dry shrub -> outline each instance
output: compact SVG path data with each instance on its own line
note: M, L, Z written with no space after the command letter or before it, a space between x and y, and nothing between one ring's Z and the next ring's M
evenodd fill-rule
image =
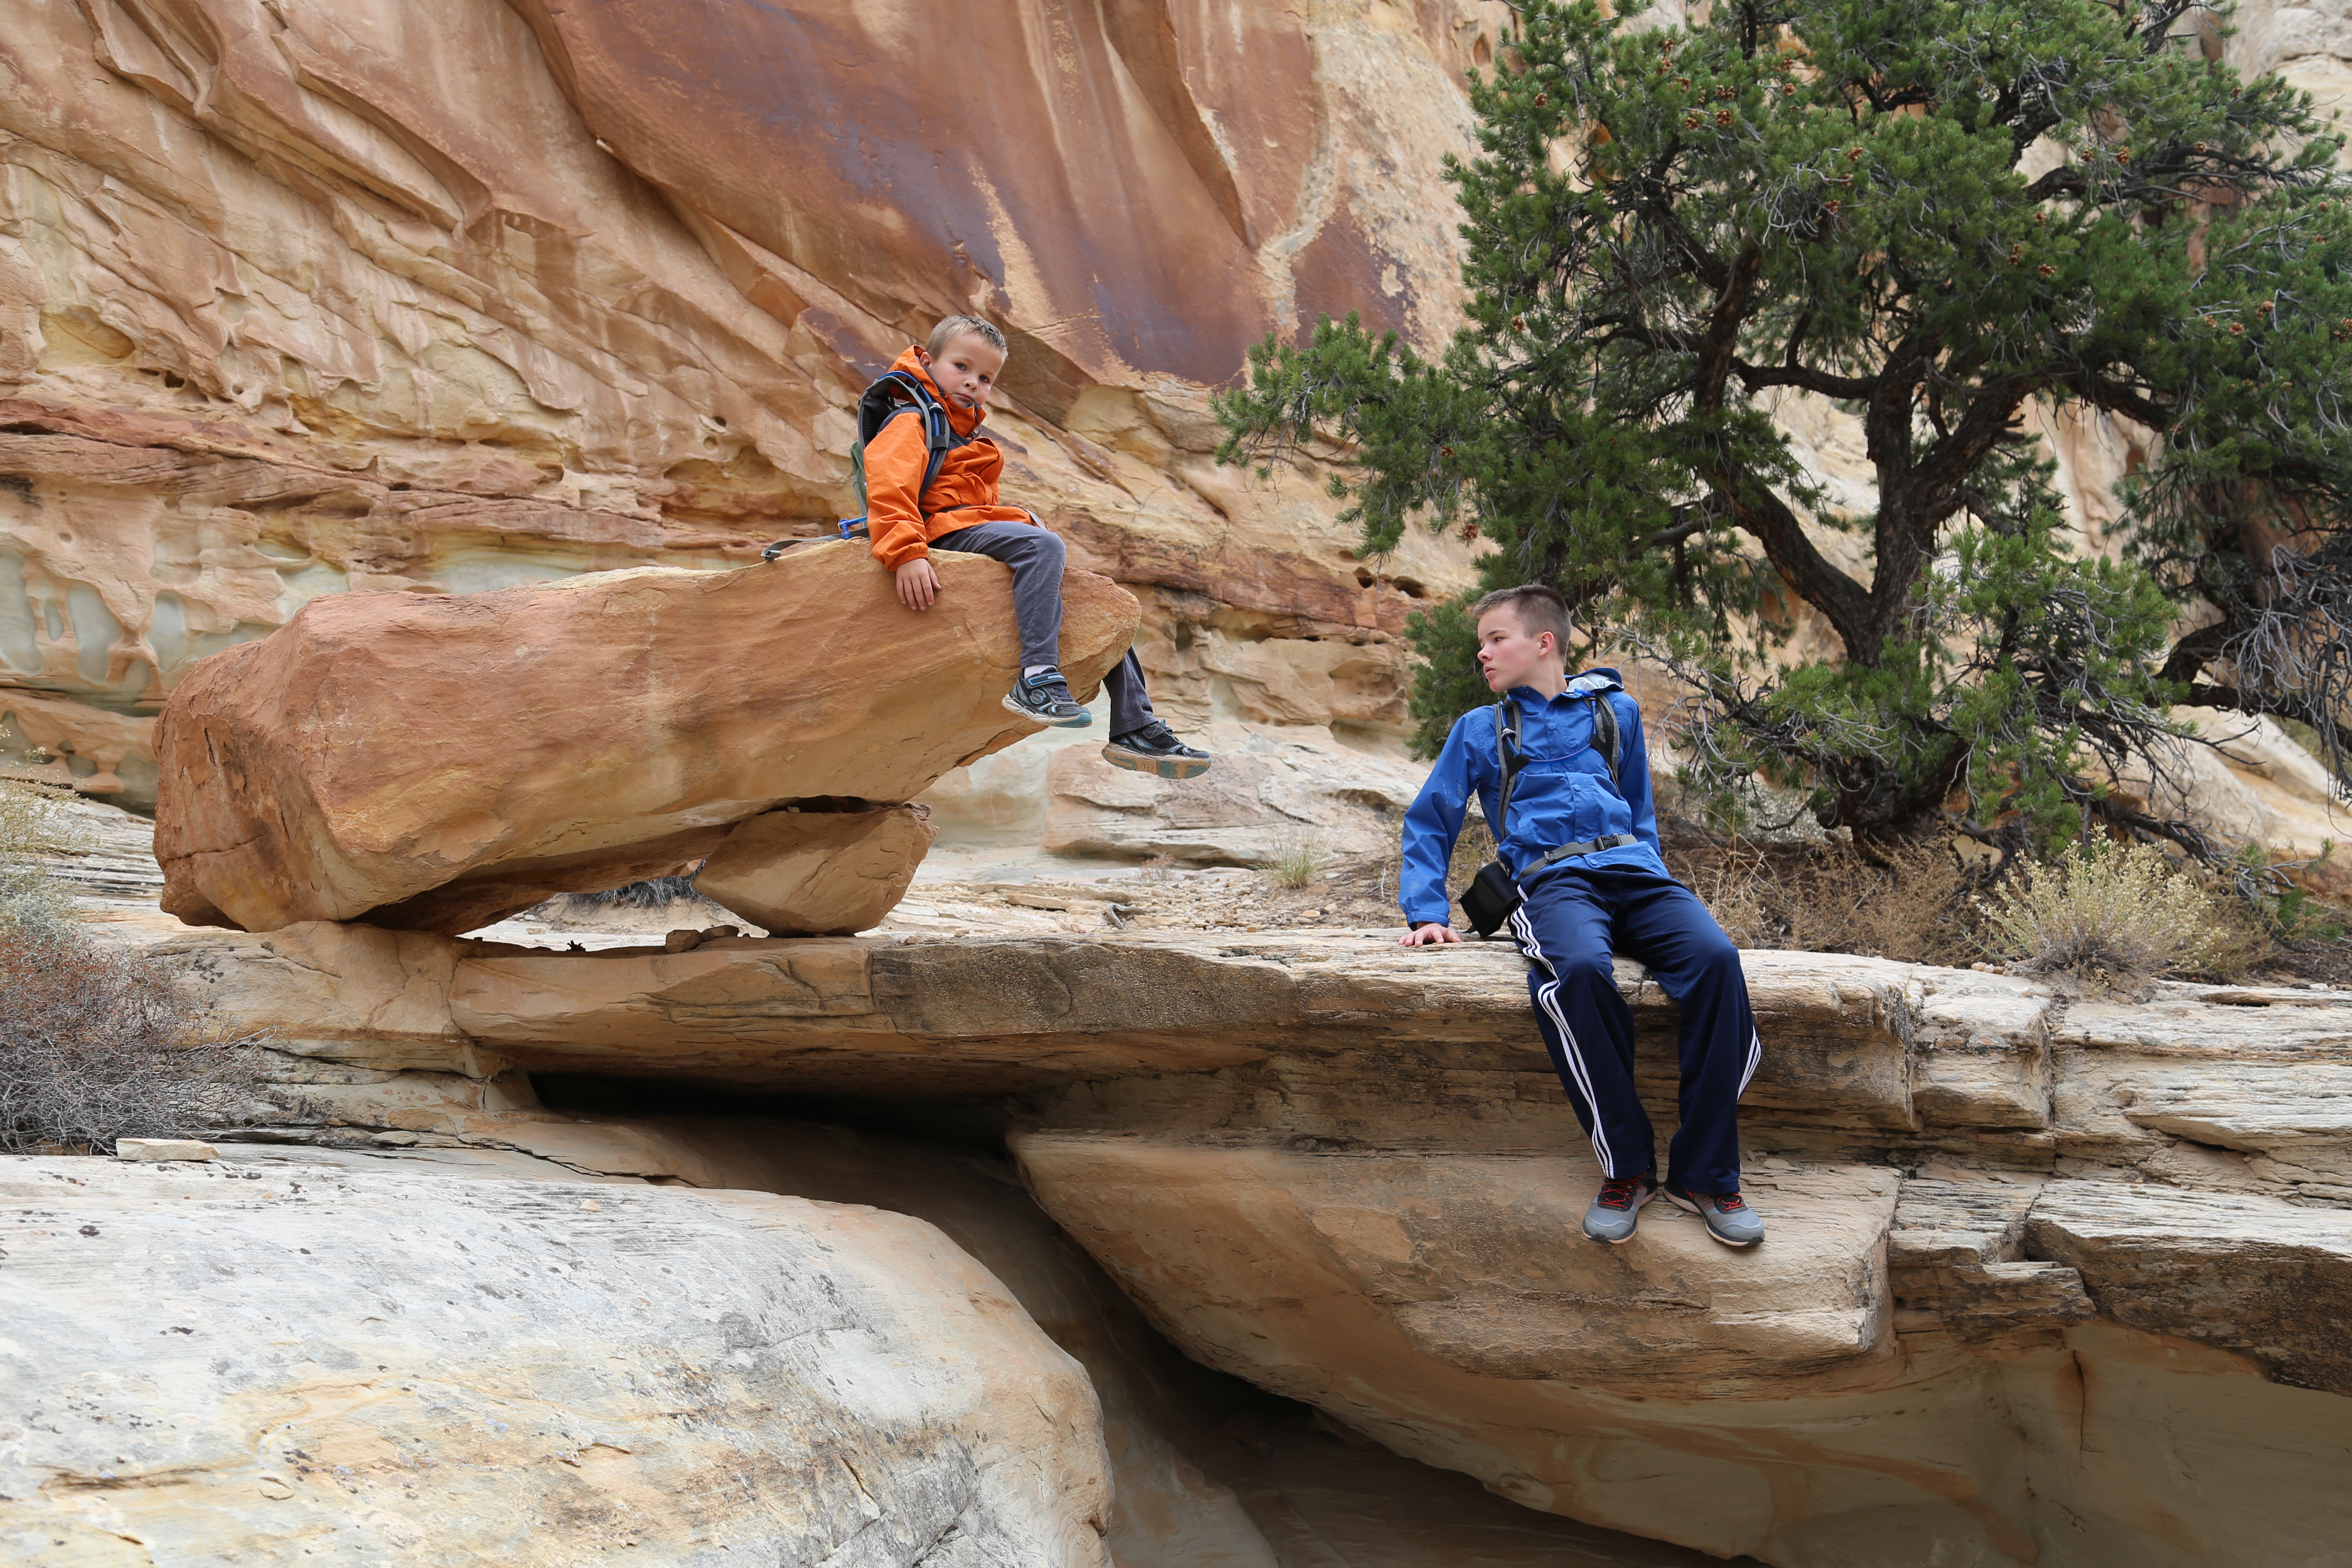
M56 1149L102 1152L121 1137L180 1135L215 1126L244 1104L258 1079L257 1039L208 1036L199 1013L167 973L144 961L100 948L72 919L70 901L36 858L74 848L79 837L71 819L38 790L0 785L0 1151L20 1153Z
M2031 883L2012 882L1982 900L1986 945L2029 973L2068 975L2096 986L2128 991L2161 976L2186 973L2234 980L2267 953L2268 942L2242 902L2216 889L2151 846L2101 846L2074 845L2034 872Z
M1868 852L1841 840L1760 844L1719 838L1688 824L1670 824L1662 836L1670 868L1700 897L1729 936L1741 947L1845 952L1918 963L1962 963L1980 955L1974 938L1975 912L1969 899L1976 880L1948 843L1898 845Z
M38 858L71 852L83 847L85 834L54 795L37 786L0 784L0 931L25 925L48 926L67 918L68 901L60 887L43 870Z
M0 1150L21 1153L53 1148L103 1152L119 1138L185 1135L222 1123L245 1104L258 1078L255 1040L207 1036L197 1015L168 974L134 957L106 952L71 930L20 926L0 931Z

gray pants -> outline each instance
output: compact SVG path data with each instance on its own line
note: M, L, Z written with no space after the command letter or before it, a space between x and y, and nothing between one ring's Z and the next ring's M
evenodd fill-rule
M1014 613L1022 647L1022 668L1059 664L1059 637L1063 615L1062 584L1066 554L1063 540L1037 524L992 521L952 531L931 540L932 548L982 554L1006 563L1013 573ZM1128 734L1155 721L1139 662L1131 647L1120 663L1107 673L1103 688L1110 708L1109 733L1114 737Z

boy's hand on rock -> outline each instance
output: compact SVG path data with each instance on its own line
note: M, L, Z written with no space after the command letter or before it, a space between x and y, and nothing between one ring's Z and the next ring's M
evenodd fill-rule
M895 571L897 595L908 607L918 610L928 610L942 589L936 572L928 558L916 558L898 566Z
M1463 939L1447 923L1429 922L1412 928L1399 939L1399 945L1414 946L1429 944L1459 943Z

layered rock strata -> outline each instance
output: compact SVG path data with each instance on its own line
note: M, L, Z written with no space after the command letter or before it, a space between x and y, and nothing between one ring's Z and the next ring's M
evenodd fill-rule
M1505 6L1453 0L1411 11L1362 0L1302 14L1123 5L1100 16L1024 4L944 34L929 17L780 10L256 0L39 0L0 45L0 762L63 766L87 788L152 802L152 715L203 657L267 634L320 595L467 593L646 563L710 570L852 512L849 410L865 381L945 311L983 309L1014 333L1009 396L991 422L1007 458L1005 489L1147 602L1143 654L1165 713L1392 739L1404 724L1403 619L1424 598L1467 584L1467 546L1419 534L1386 560L1361 563L1321 485L1326 449L1276 487L1217 466L1206 393L1238 370L1242 342L1353 309L1433 347L1452 323L1459 254L1434 150L1470 145L1461 69L1490 59ZM917 89L871 61L987 60L987 100L954 135L887 105ZM778 156L804 177L767 179Z
M564 891L591 891L681 870L719 848L735 824L797 800L902 803L951 769L1034 731L1001 705L1020 665L1006 568L982 558L942 556L943 595L929 612L908 611L857 547L838 542L795 550L772 565L720 574L645 567L476 595L343 595L313 603L278 634L212 658L173 695L158 732L164 779L155 846L166 877L163 908L187 921L262 931L322 918L460 933ZM1089 689L1126 650L1136 623L1132 597L1103 579L1073 572L1066 581L1063 656L1075 686Z
M1012 1147L1030 1191L1187 1353L1532 1507L1708 1551L1792 1566L1927 1563L1956 1549L1984 1563L2218 1563L2241 1541L2284 1563L2324 1560L2330 1474L2352 1458L2352 1406L2326 1325L2352 1275L2352 1237L2329 1190L2331 1072L2352 1066L2344 993L2175 986L2139 1010L2074 1002L2011 977L1811 954L1746 954L1768 1051L1744 1114L1749 1194L1772 1229L1765 1248L1731 1254L1662 1204L1627 1247L1591 1247L1574 1230L1598 1174L1527 1020L1522 965L1499 945L1405 952L1383 934L707 942L691 952L551 953L318 924L264 937L190 937L163 951L194 973L277 975L262 1018L290 1025L312 985L341 998L288 1041L283 1136L496 1146L656 1179L719 1184L727 1163L653 1129L595 1129L531 1102L528 1073L563 1072L874 1095L1018 1095ZM1627 964L1654 1117L1672 1127L1671 1004ZM2185 1432L2294 1431L2293 1446L2193 1442ZM2199 1141L2221 1130L2273 1152L2242 1159ZM2188 1063L2208 1068L2221 1100L2195 1103ZM2189 1413L2151 1427L2155 1405Z

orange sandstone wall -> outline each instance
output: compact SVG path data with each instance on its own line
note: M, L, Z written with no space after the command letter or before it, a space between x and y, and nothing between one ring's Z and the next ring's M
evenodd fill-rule
M940 312L977 308L1012 329L1007 488L1147 600L1146 656L1178 721L1343 729L1384 746L1402 721L1399 630L1415 598L1466 581L1466 552L1426 541L1383 563L1356 563L1313 468L1269 488L1214 464L1207 396L1256 337L1352 307L1426 343L1450 330L1458 254L1435 154L1467 144L1461 69L1493 54L1500 5L1354 0L1284 9L1125 0L1085 7L1030 0L962 8L491 0L24 0L0 42L0 763L137 803L153 787L145 732L163 697L197 658L269 631L319 593L457 593L651 561L702 567L746 563L767 538L820 531L849 506L846 409L866 377Z

